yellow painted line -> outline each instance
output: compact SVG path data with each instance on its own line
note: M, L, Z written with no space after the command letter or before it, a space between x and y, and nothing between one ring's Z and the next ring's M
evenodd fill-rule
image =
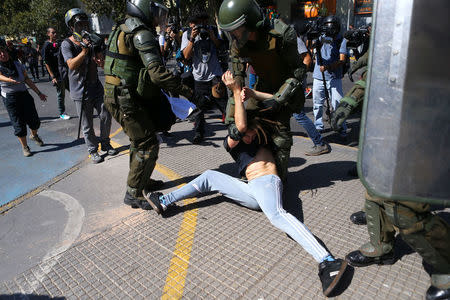
M114 132L115 133L110 134L110 136L108 137L112 138L122 131L124 129L121 127Z
M169 267L163 292L161 299L181 299L183 294L192 249L197 221L198 209L192 209L184 213L182 222L178 233L178 237ZM154 169L171 180L178 180L183 177L165 166L157 163ZM196 198L184 199L185 205L193 203L198 199ZM111 145L115 148L123 146L112 140L111 139ZM129 152L129 149L122 152L125 153ZM178 188L182 186L186 184L180 184Z
M175 248L170 264L166 281L161 299L181 299L182 297L192 249L197 221L198 209L192 209L184 213ZM182 177L163 165L157 164L155 168L156 170L171 180L181 179ZM193 203L197 200L196 198L184 199L184 205ZM177 187L183 186L185 184L182 184Z

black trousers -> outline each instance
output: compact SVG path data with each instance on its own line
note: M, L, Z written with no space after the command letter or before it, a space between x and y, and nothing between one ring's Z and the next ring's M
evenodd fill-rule
M196 114L193 119L195 123L194 124L194 131L201 134L203 137L205 129L205 122L204 113L208 110L214 108L220 108L221 111L225 111L225 105L226 107L225 99L217 99L212 96L212 87L218 83L221 79L220 77L216 77L209 81L195 81L194 86L194 90L196 94L209 97L211 100L210 102L202 107L198 107L199 111Z
M37 130L40 126L40 120L35 106L33 97L29 93L27 90L22 92L8 93L6 97L2 97L5 106L8 112L12 125L14 129L14 134L18 137L23 137L27 135L27 130L26 126L28 125L30 129Z

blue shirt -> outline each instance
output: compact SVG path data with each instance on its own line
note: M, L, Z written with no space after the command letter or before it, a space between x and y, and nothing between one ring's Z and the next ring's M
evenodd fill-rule
M347 55L347 46L346 48L347 40L343 39L341 35L339 35L330 43L323 42L321 49L322 60L323 65L329 65L339 60L340 54L344 54ZM341 66L330 72L327 70L324 72L326 80L337 79L341 79L343 76L343 67ZM313 74L313 78L317 79L322 80L322 75L320 71L320 67L318 63L317 58L315 64ZM342 38L342 41L339 45L339 42Z

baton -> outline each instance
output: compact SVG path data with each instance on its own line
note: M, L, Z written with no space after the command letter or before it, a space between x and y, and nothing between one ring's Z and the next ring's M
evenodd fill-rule
M81 100L81 105L79 118L78 129L77 139L81 138L80 137L81 124L82 120L83 106L84 108L84 102L85 101Z
M322 76L322 80L324 85L325 90L326 108L326 112L325 112L328 117L328 122L331 127L331 117L330 103L329 94L327 86L324 72L321 72ZM322 66L323 60L322 61L321 50L321 44L320 42L318 47L316 47L317 53L317 58L319 66Z

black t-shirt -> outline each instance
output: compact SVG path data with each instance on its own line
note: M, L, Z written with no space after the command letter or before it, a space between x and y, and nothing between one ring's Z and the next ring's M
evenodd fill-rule
M224 146L227 152L231 153L230 154L236 162L238 167L238 171L241 176L244 176L246 169L248 165L254 158L256 154L259 149L259 145L256 139L250 144L246 144L241 140L234 148L230 148L228 144L228 135L224 141Z
M50 68L56 78L60 77L59 76L58 63L58 56L60 45L58 42L52 43L50 41L46 41L43 46L42 51L42 56L43 60Z

